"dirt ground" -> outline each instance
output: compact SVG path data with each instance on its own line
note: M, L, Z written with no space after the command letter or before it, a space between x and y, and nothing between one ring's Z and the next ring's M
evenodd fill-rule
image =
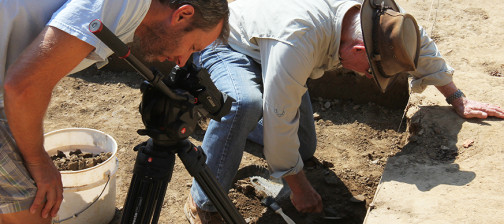
M394 155L406 141L403 124L401 132L396 132L401 121L402 109L390 109L371 103L355 105L352 101L317 98L312 101L317 116L316 127L318 139L318 147L315 155L317 159L305 170L308 177L323 199L325 216L342 218L339 223L361 223L366 213L366 208L371 201L388 156ZM117 173L117 199L118 217L124 203L129 186L136 154L132 148L148 138L139 135L135 132L143 127L138 109L140 98L139 84L141 80L135 73L127 72L121 73L89 69L81 73L64 78L54 91L54 97L48 112L45 127L47 131L70 127L85 127L101 130L113 136L118 144L119 169ZM248 178L255 175L267 176L267 172L263 168L266 164L259 145L249 142L237 178L237 183L229 195L245 219L252 223L281 223L281 217L261 205L259 196L249 189L250 182ZM172 179L168 186L159 223L185 223L183 208L191 183L191 178L181 161L177 158ZM298 223L331 223L335 220L324 219L320 216L306 216L297 213L286 197L279 202L285 212ZM205 122L202 124L189 139L196 145L200 145L204 134Z
M372 200L388 157L393 156L401 151L411 141L419 141L418 137L410 138L410 134L406 131L407 123L403 118L404 107L389 107L359 100L324 98L315 96L312 100L316 119L318 142L315 162L304 169L310 181L323 198L324 214L318 215L304 215L297 212L288 199L278 201L285 213L298 223L362 223L368 207ZM45 122L45 132L70 127L83 127L97 129L112 135L118 143L118 153L119 163L116 206L117 212L113 223L118 223L129 186L136 155L132 148L148 138L139 135L135 132L143 127L138 109L141 95L139 89L142 78L133 72L104 71L91 68L79 73L65 77L54 90L53 99L48 110ZM494 59L478 58L470 63L467 53L468 45L458 49L460 38L466 38L466 43L476 43L487 30L482 28L491 18L489 13L466 0L466 5L449 0L427 1L401 0L399 4L414 15L420 24L426 27L428 31L438 43L442 53L446 52L448 60L456 70L469 68L483 71L488 75L501 79L504 75L504 64L502 53ZM261 146L249 142L238 173L235 187L230 191L229 196L247 222L252 223L283 223L281 217L262 205L258 196L250 190L248 177L255 175L268 175L261 167L267 166L260 150ZM177 157L172 178L166 191L159 223L187 223L183 211L183 206L188 195L191 184L191 178L181 162ZM201 127L192 134L189 140L196 145L200 145L205 131L205 125L203 121ZM448 149L430 157L441 160L458 156ZM443 146L444 139L428 138L420 138L423 143ZM483 0L487 4L500 4L499 0ZM485 35L488 40L480 44L492 44L492 37ZM500 39L496 48L502 50L503 43ZM460 23L461 18L468 22ZM466 31L461 34L458 30ZM440 8L438 15L436 8Z

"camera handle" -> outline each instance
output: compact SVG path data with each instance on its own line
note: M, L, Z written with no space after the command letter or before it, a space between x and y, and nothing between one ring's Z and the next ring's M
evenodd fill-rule
M133 175L123 211L121 223L135 224L140 223L157 223L158 221L166 189L171 178L175 161L175 154L177 154L187 170L196 180L217 209L220 214L227 223L236 223L245 224L245 221L217 181L206 164L206 157L202 149L194 146L187 138L192 132L198 117L198 108L194 105L195 99L189 94L179 95L173 92L163 81L163 75L159 73L154 74L134 56L131 53L129 48L100 21L96 19L89 24L89 30L103 42L115 53L125 60L141 75L149 82L142 87L143 96L140 108L144 124L146 128L137 132L141 135L148 135L151 139L135 147L134 150L138 152L134 168ZM162 120L168 130L162 130L152 125ZM164 105L161 110L159 105ZM162 92L161 97L158 91Z

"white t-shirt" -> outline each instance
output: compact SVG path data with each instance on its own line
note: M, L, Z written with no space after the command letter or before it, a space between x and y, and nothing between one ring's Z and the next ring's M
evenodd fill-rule
M71 74L86 68L95 63L100 62L106 62L107 57L114 53L88 30L88 26L91 21L95 19L99 19L125 43L133 41L134 32L145 16L150 6L151 0L81 0L77 1L55 0L0 0L0 108L3 108L3 84L4 76L8 67L18 58L21 53L36 37L47 25L55 27L88 43L96 48L91 54L72 70Z

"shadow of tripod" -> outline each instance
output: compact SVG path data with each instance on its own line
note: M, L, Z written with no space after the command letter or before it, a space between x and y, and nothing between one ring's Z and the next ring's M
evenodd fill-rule
M138 152L129 189L124 208L121 223L157 223L168 184L171 178L175 162L175 154L177 154L190 174L194 177L205 193L214 204L220 214L227 223L246 223L205 163L206 159L202 149L196 147L187 139L195 129L199 119L205 116L218 121L229 111L234 100L218 90L210 79L209 74L204 70L197 70L190 64L182 68L176 66L167 77L160 73L149 69L130 53L130 49L99 20L93 20L89 25L89 30L110 48L115 53L127 62L141 75L147 80L141 85L142 97L140 112L146 129L138 130L138 134L150 136L149 140L135 147L134 150Z

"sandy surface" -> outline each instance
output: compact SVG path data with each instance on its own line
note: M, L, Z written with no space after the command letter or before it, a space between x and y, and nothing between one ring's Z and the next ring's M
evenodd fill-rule
M447 105L442 96L431 86L424 94L412 96L413 107L409 111L408 122L402 120L403 108L394 109L356 100L338 100L314 96L313 103L316 114L320 115L316 122L317 135L319 139L315 162L305 170L308 177L322 197L325 209L323 215L304 215L297 213L288 200L279 200L284 212L298 223L362 223L373 199L385 166L390 158L410 154L417 149L416 145L429 145L443 149L434 153L427 152L419 155L419 160L443 164L449 172L454 171L466 178L454 185L461 185L486 180L468 165L461 168L456 167L457 159L474 160L473 167L484 165L485 169L492 169L492 163L486 163L485 159L502 149L504 138L498 136L502 122L493 118L485 121L460 119ZM471 1L467 0L455 1L442 0L430 2L426 1L408 1L400 0L399 4L412 13L436 40L441 51L456 70L455 79L458 86L471 98L503 105L504 76L503 33L503 7L498 0ZM136 155L132 148L148 138L137 135L136 130L143 128L138 108L141 96L139 88L141 77L131 72L103 71L89 69L81 73L65 77L54 90L54 96L45 120L45 132L70 127L82 127L98 129L112 135L118 143L118 156L120 164L117 176L116 219L111 223L118 223L129 186ZM248 223L282 223L281 217L260 204L260 198L250 187L249 177L253 175L267 175L263 168L266 164L261 153L261 147L249 142L237 178L236 184L228 195ZM177 157L172 178L166 190L159 223L187 223L182 209L191 184L191 177ZM205 129L205 121L188 139L196 145L201 144ZM444 202L448 203L466 200L462 197L445 197ZM474 140L473 146L461 149L461 142L468 139ZM418 186L426 192L436 186ZM494 207L499 204L486 203L482 206ZM354 77L358 84L367 82ZM323 217L339 217L337 221ZM488 185L482 183L476 186L483 188ZM478 175L471 179L471 172ZM491 178L494 182L498 183L499 179ZM405 127L414 127L409 132ZM439 185L446 184L441 179Z
M448 112L451 110L436 91L430 89L421 95L414 94L411 101L415 104L408 111L410 133L413 137L400 153L388 159L385 171L365 223L504 223L504 219L499 214L504 202L502 183L504 167L502 164L504 148L504 123L497 119L480 120L476 119L464 120ZM459 87L472 99L504 105L504 101L501 96L504 90L504 55L502 51L504 43L501 37L504 31L501 24L504 19L502 12L504 8L499 0L475 1L434 1L430 2L400 1L405 8L419 18L420 23L427 27L437 40L440 50L456 70L454 78Z

